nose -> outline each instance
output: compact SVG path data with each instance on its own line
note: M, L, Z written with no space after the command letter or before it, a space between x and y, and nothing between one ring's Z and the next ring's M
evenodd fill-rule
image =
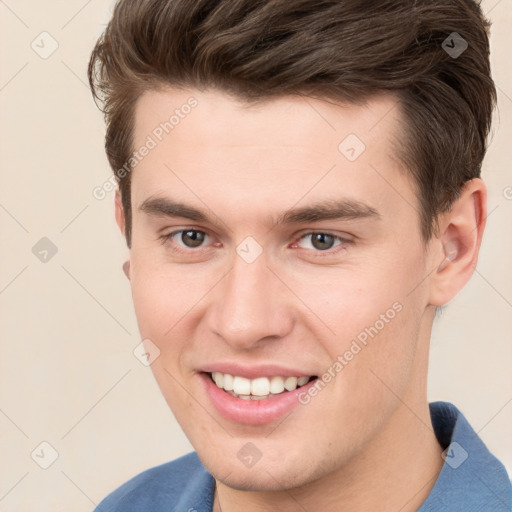
M208 312L209 324L211 330L233 348L240 350L249 349L265 341L276 340L285 336L291 332L294 324L293 309L289 296L286 292L283 285L276 276L267 266L266 259L262 256L252 263L248 263L236 255L231 269L217 288Z

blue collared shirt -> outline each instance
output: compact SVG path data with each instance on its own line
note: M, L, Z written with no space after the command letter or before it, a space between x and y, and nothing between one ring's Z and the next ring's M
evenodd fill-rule
M445 462L433 488L418 512L512 512L512 486L504 466L492 455L458 409L451 404L444 402L430 403L430 412L435 433L440 444L445 449L443 456ZM100 503L94 512L212 512L215 480L202 464L194 452L176 460L145 471L121 486Z

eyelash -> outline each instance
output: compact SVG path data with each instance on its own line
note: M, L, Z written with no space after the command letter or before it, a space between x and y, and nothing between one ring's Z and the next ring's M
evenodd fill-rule
M350 240L326 231L313 231L302 234L292 245L293 246L305 238L317 234L321 234L333 237L335 240L340 242L336 245L329 249L324 250L324 251L312 249L304 249L307 251L311 251L315 253L315 257L320 257L331 256L346 248L346 245L350 244L353 241ZM172 251L182 254L189 254L192 252L197 252L202 249L207 249L203 245L196 248L186 248L178 244L172 243L172 238L176 235L181 234L187 231L190 231L198 233L202 233L207 237L211 237L206 232L198 229L186 228L174 231L161 237L160 237L163 245L168 245Z

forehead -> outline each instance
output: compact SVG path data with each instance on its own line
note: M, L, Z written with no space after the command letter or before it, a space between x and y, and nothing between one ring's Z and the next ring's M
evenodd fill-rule
M357 135L364 142L375 146L382 142L388 147L394 136L401 129L400 111L397 97L391 93L373 96L361 104L356 104L317 99L298 95L277 97L249 104L216 89L201 91L194 89L177 89L170 88L157 91L148 91L140 97L136 104L134 140L136 144L151 134L158 140L172 134L175 139L179 138L181 143L206 146L223 142L230 145L239 144L252 145L256 142L287 147L298 142L303 146L307 140L311 149L315 146L337 150L337 143L333 148L333 142L340 142L349 132Z
M228 205L240 208L252 201L252 208L271 209L278 203L281 210L303 200L337 199L342 195L351 200L370 202L374 208L385 198L396 199L398 194L414 201L412 187L397 158L396 145L400 140L402 125L397 99L392 94L373 97L361 105L334 103L328 101L297 96L283 96L249 106L217 90L168 89L144 93L137 103L135 112L134 147L135 152L146 146L145 156L136 162L132 178L132 197L138 204L150 196L172 194L174 198L197 204L200 198L218 199L217 209Z

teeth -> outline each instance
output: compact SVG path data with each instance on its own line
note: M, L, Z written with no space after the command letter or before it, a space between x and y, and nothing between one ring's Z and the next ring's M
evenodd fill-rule
M237 376L235 376L233 382L233 390L236 394L243 395L250 395L251 391L251 382L249 379Z
M214 371L211 375L213 380L219 388L223 389L233 396L246 400L258 400L270 397L281 393L285 391L292 391L308 382L311 378L306 376L298 377L286 377L276 376L269 378L265 377L261 377L254 379L250 379Z
M284 386L287 391L291 391L297 388L297 377L287 377L285 381L284 382Z
M297 380L297 386L299 386L299 387L305 384L309 381L309 377L299 377Z
M284 379L281 377L272 377L270 381L270 392L274 394L282 393L284 390Z
M269 379L265 377L254 379L251 382L251 394L257 396L265 396L269 394L270 390L270 384Z
M223 374L219 372L216 372L212 374L214 380L216 384L219 388L223 388L224 375Z
M233 389L233 383L234 379L232 375L228 374L224 374L223 386L219 386L222 387L227 391L232 391ZM218 373L220 372L215 372Z

